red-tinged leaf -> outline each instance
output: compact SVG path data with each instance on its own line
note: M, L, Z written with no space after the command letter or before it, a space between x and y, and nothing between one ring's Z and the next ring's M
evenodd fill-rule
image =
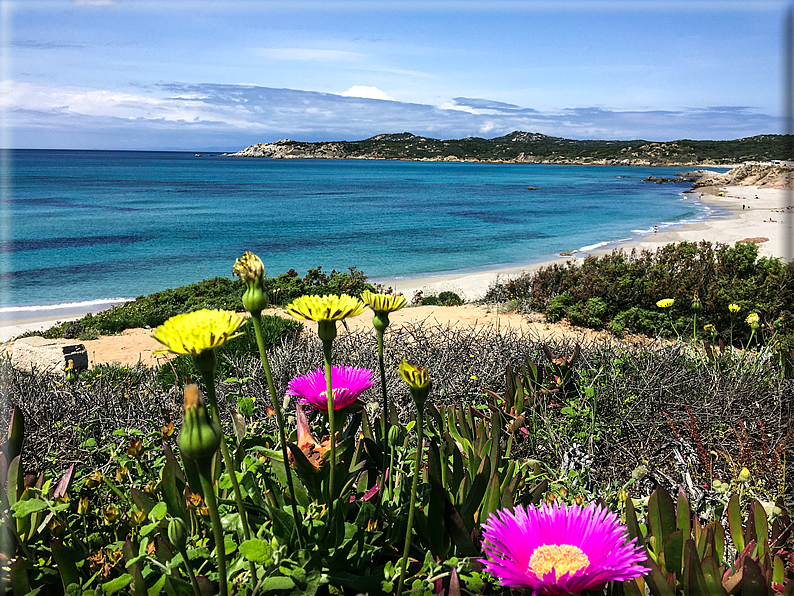
M133 501L139 510L144 511L148 515L154 507L156 503L149 495L134 487L129 490Z
M453 567L450 575L450 579L449 588L447 592L447 596L462 596L461 591L459 577L457 571L455 567Z
M80 576L70 550L63 545L60 541L54 541L50 543L50 549L59 571L61 577L65 593L69 585L76 584L80 585Z
M676 519L677 529L681 531L685 539L690 538L691 536L691 511L690 506L684 492L683 487L679 487L679 491L677 499L676 510Z
M166 462L162 470L161 477L162 483L163 499L166 504L168 512L172 517L177 517L185 521L185 503L182 490L180 490L177 481L177 470L179 467L173 454Z
M10 570L10 584L14 595L15 594L25 595L30 593L31 589L28 575L24 560L22 557L18 557L11 565Z
M783 584L785 577L785 564L779 556L775 555L773 565L772 577L772 581L779 584Z
M708 596L723 596L724 592L721 581L722 574L718 565L713 557L707 557L701 561L701 567L707 590Z
M362 500L367 501L371 500L373 497L379 493L381 487L381 483L377 482L374 486L365 492L362 497Z
M676 529L676 513L672 498L667 491L660 487L653 492L649 499L648 508L648 523L650 530L652 536L656 537L657 548L662 549L669 536Z
M754 500L752 505L754 522L752 530L755 539L758 545L758 557L761 557L767 553L769 548L768 539L768 534L769 530L767 517L763 507L758 500Z
M771 585L767 581L760 566L752 558L745 557L742 567L742 594L756 596L772 596Z
M705 596L707 592L706 582L698 555L696 546L693 540L690 539L685 542L684 549L684 553L682 583L685 596Z
M745 544L739 500L738 494L733 494L730 499L727 508L729 532L735 549L739 552L744 551Z
M7 497L9 506L11 506L17 502L21 496L24 490L24 478L20 456L16 456L9 465L6 484L7 488Z
M718 566L722 564L725 550L725 530L722 524L719 522L714 521L709 523L703 530L703 535L707 535L710 530L711 534L711 539L712 543L704 550L704 554L700 556L703 558L706 556L714 556Z
M649 568L649 572L645 578L647 583L651 589L651 593L655 596L676 596L674 589L671 589L664 574L658 565L650 558L644 564Z
M24 439L24 416L19 406L15 405L9 423L7 440L4 446L4 451L8 460L12 460L17 457L20 456Z
M445 526L457 550L456 552L457 556L474 557L479 554L479 549L472 539L472 530L467 527L454 505L447 499L445 499L445 507L444 518Z
M66 496L68 490L72 480L75 467L75 464L72 464L56 486L53 494L53 498L60 498Z
M628 530L630 538L639 539L638 543L642 544L643 541L636 516L636 512L633 505L633 502L629 494L625 504L625 508L626 526Z
M670 534L664 546L664 564L666 571L674 573L680 577L682 572L684 541L684 536L682 531L678 530Z

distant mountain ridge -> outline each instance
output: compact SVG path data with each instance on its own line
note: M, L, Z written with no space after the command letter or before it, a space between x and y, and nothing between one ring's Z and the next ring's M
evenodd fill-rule
M303 142L286 139L271 143L252 145L241 151L224 155L242 157L257 157L279 159L376 159L426 161L508 163L573 164L648 166L684 166L703 165L722 166L748 162L794 159L791 148L794 144L792 135L762 135L726 141L702 141L683 139L670 142L590 140L574 140L521 131L515 131L506 135L490 139L475 137L452 140L443 140L419 136L408 132L379 134L361 141Z

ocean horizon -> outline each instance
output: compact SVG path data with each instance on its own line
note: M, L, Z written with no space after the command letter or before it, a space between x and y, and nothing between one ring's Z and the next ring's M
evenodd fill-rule
M371 160L275 160L173 152L50 150L4 150L0 227L0 321L99 310L135 297L217 276L231 277L232 263L248 249L261 257L270 277L294 268L301 276L311 267L342 271L355 266L376 282L523 266L555 259L563 251L579 254L638 239L653 232L726 214L687 195L689 183L645 183L646 176L670 177L686 168L423 162Z

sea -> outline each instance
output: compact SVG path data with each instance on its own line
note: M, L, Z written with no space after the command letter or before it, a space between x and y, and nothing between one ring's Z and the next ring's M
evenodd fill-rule
M13 320L72 312L94 312L135 297L217 276L231 277L234 260L249 250L260 256L270 277L294 269L302 275L310 268L343 271L355 266L375 281L487 270L548 261L564 251L578 254L637 239L652 232L725 215L688 194L689 183L646 183L647 176L672 177L680 168L423 162L368 160L276 160L176 152L45 150L4 150L1 155L0 202L0 320Z

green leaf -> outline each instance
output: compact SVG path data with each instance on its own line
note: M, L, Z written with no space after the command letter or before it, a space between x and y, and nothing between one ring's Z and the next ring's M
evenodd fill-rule
M152 509L149 514L149 518L153 521L161 521L165 516L168 512L166 503L162 502L158 502Z
M11 506L13 512L13 517L18 518L24 518L31 514L48 508L48 504L46 502L39 499L25 499L17 502Z
M758 549L757 554L760 560L768 551L768 520L763 507L758 500L754 500L752 507L753 507L754 526L753 530Z
M57 541L50 542L50 548L56 563L65 589L72 584L80 584L80 576L70 550L65 547L61 542Z
M655 490L649 499L648 508L648 521L651 531L651 535L656 538L656 544L657 552L661 551L670 534L676 529L676 511L671 497L667 491L660 487Z
M681 578L682 568L682 562L684 543L683 531L678 530L670 534L664 546L664 560L667 573L673 572Z
M742 552L745 546L744 535L742 525L741 513L739 505L739 498L738 494L733 494L729 501L727 509L728 519L730 535L737 552Z
M103 584L102 585L103 594L113 594L127 587L132 581L132 575L126 573Z
M295 583L292 578L283 576L273 577L266 578L261 582L260 591L262 593L267 593L278 590L285 590L295 588Z

